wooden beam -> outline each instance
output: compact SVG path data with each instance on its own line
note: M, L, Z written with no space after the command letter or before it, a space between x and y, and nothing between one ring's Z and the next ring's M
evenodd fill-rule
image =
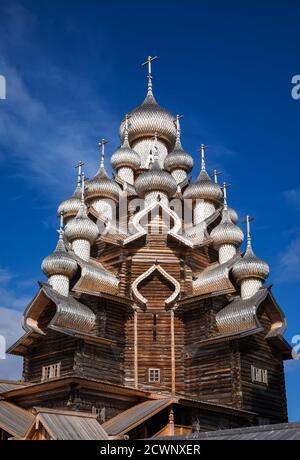
M136 309L135 308L134 315L134 386L137 390L138 388L138 313Z
M173 396L176 392L176 371L175 352L175 342L174 323L174 310L172 309L170 313L171 325L171 379L172 377L171 390Z

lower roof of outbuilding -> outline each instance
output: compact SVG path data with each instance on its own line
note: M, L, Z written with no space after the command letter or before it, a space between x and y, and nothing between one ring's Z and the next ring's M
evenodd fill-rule
M173 440L300 440L300 422L294 422L292 423L288 423L265 425L222 430L205 432L198 431L188 435L168 436L168 440L172 439Z

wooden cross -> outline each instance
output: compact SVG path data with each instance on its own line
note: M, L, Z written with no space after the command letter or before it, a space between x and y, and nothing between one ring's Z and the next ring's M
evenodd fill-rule
M230 184L227 184L225 181L223 184L222 190L223 189L224 206L224 209L227 209L227 190L230 186Z
M175 123L177 133L177 137L179 137L180 133L180 122L179 120L183 118L183 115L178 115L177 113L176 118L174 121L174 125Z
M251 241L251 228L250 223L255 220L255 218L251 216L247 215L246 218L242 223L246 224L247 228L247 243L249 244Z
M201 144L201 146L198 150L197 148L197 152L201 152L201 169L204 170L205 170L205 151L208 146L209 145Z
M82 179L81 188L81 200L83 204L84 202L85 186L85 176L84 171L81 175L81 181Z
M221 175L221 172L216 170L216 169L213 171L214 181L217 185L218 183L218 176Z
M101 150L101 154L100 167L104 167L104 147L107 142L108 144L108 141L103 138L102 138L100 142L99 141L98 145Z
M158 58L156 57L158 56L148 56L147 60L143 63L142 62L142 66L148 65L148 77L152 78L152 67L151 63Z
M60 214L60 227L59 232L63 230L64 224L64 220L63 218L64 214L62 211Z
M77 170L78 168L77 181L77 186L80 186L81 182L82 167L83 167L85 163L84 162L80 160L75 167Z
M148 56L147 60L143 63L142 62L142 66L148 65L148 96L153 96L152 89L152 67L151 62L158 58L156 57L158 56L151 57L153 56Z

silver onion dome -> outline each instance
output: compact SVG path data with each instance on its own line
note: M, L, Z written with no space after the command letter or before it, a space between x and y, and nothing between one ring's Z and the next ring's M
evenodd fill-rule
M142 104L129 113L130 119L129 142L131 143L139 139L147 137L153 137L154 133L157 132L160 138L164 140L168 144L169 148L173 148L176 138L176 129L173 122L174 116L165 109L159 106L151 91L148 93ZM120 127L120 137L123 142L125 136L125 122L123 121Z
M228 213L232 222L235 224L237 224L238 220L238 215L236 211L232 208L228 207Z
M117 149L117 151L112 155L111 160L111 164L114 169L117 169L121 167L128 167L134 170L138 169L141 164L141 160L139 154L133 150L130 146L129 141L129 122L128 124L129 117L126 113L125 122L125 135L124 140L121 147Z
M76 216L80 207L81 203L81 190L80 186L77 186L72 196L62 202L59 206L57 210L58 215L64 214L64 218L67 218L75 216Z
M140 155L139 157L138 153L131 149L129 145L127 146L123 144L123 145L115 151L111 158L111 164L114 169L118 169L122 167L128 167L135 170L139 168L141 164Z
M175 145L174 150L168 155L167 156L164 163L164 166L167 171L171 172L176 169L182 169L186 171L186 172L190 172L192 170L194 162L193 163L193 158L186 152L182 149L177 149Z
M219 202L222 197L221 189L218 184L214 183L209 176L205 169L202 169L196 181L187 187L183 194L183 199L202 199L216 203Z
M76 239L83 239L87 240L91 243L93 243L97 237L99 233L97 225L88 217L86 210L86 206L82 203L80 208L76 217L69 221L66 226L65 230L65 234L67 238L70 242L74 241Z
M181 142L181 132L179 119L182 118L177 114L175 124L176 122L176 142L173 151L169 154L167 156L164 163L164 167L167 171L171 172L176 169L182 169L189 173L192 169L194 164L193 158L183 149Z
M92 179L87 182L86 195L86 199L88 200L96 198L107 198L117 202L119 199L120 188L116 182L113 179L109 178L104 168L100 167L96 175Z
M237 226L232 222L228 209L223 209L222 218L220 224L215 227L210 234L210 236L213 240L213 244L216 249L219 249L222 245L226 244L230 244L239 247L243 241L244 237L243 231Z
M148 192L156 191L165 193L169 198L175 193L177 189L177 185L175 180L170 173L161 169L157 161L156 161L151 165L149 170L143 173L136 179L135 183L135 187L137 192L139 196L143 198Z
M77 171L78 169L77 178L77 185L75 190L72 196L62 202L59 206L57 211L58 215L63 215L65 219L67 218L76 216L80 207L81 203L81 192L82 194L81 186L81 182L82 168L84 164L82 161L79 161L76 166Z
M62 231L61 230L59 240L57 244L56 248L53 253L47 256L43 261L41 267L46 276L49 277L53 275L64 275L70 278L74 275L77 269L77 264L76 262L67 251L65 245L63 241Z
M261 259L257 258L252 249L251 245L248 245L246 251L244 255L240 260L236 262L232 269L232 273L237 282L239 282L245 279L257 278L264 281L268 277L269 273L269 267L267 263Z

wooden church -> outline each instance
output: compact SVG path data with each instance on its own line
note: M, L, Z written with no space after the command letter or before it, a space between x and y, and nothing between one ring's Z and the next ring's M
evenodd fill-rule
M148 91L143 103L126 115L120 126L121 146L109 157L114 174L111 178L104 167L105 139L100 142L100 165L95 177L85 181L82 162L78 162L78 180L74 194L59 205L58 213L61 218L58 243L54 251L42 261L42 269L49 281L39 283L38 291L23 313L24 334L7 352L24 358L23 373L20 381L0 381L0 439L131 439L183 435L199 432L287 422L285 383L283 361L291 358L291 349L283 336L286 326L285 316L272 294L271 287L264 284L269 274L268 264L253 254L249 215L246 220L245 249L241 249L245 235L239 226L237 213L227 203L227 185L218 185L218 173L211 178L205 166L205 145L201 145L201 163L194 166L201 171L193 182L190 176L195 162L182 146L180 120L159 105L153 94L151 65L155 58L149 57L146 62L148 69Z

